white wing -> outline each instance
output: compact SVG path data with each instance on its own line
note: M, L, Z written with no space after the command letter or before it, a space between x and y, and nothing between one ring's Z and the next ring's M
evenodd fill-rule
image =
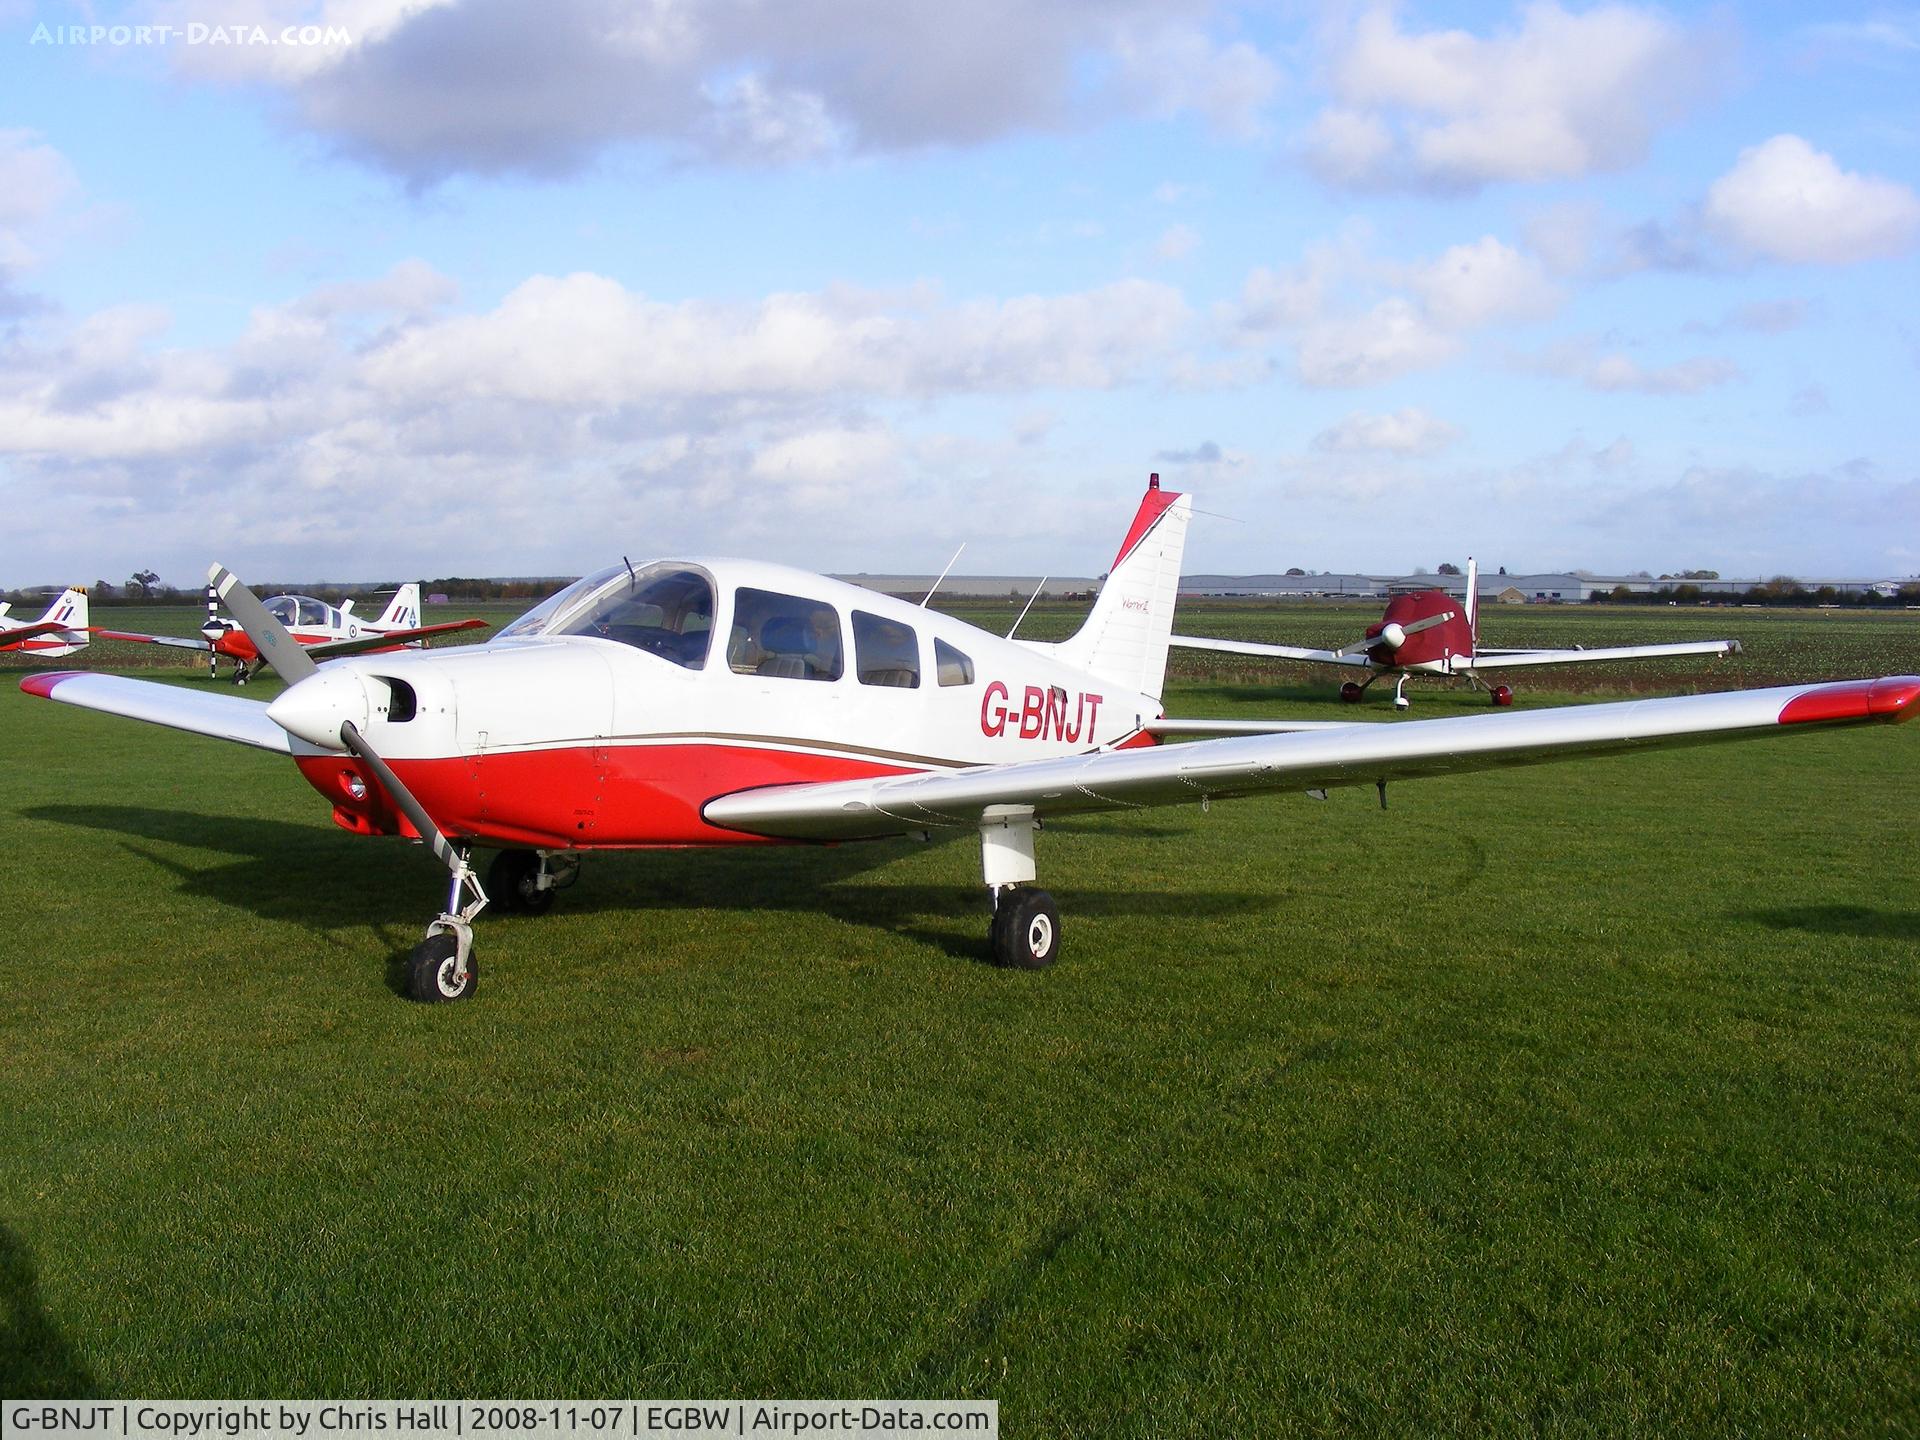
M1695 743L1752 738L1786 727L1903 719L1920 704L1920 677L1898 677L1376 725L1357 724L1324 731L1224 739L885 778L772 787L728 795L707 803L704 817L715 825L768 836L822 840L876 837L941 827L973 827L990 806L1016 806L1044 815L1131 808L1234 796L1373 783Z
M1330 664L1358 668L1370 668L1365 653L1346 654L1332 651L1263 643L1175 635L1170 637L1169 644L1175 647Z
M1557 665L1696 655L1722 655L1740 652L1740 643L1734 640L1711 641L1586 649L1536 650L1480 650L1472 657L1454 657L1450 667L1454 672L1533 666Z
M35 673L22 679L20 688L29 694L284 754L316 754L310 746L296 746L287 733L266 716L266 703L223 694L93 672L68 671Z

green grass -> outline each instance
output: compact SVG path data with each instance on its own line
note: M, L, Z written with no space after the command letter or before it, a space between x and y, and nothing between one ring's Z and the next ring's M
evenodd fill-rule
M1920 732L1885 727L1397 786L1386 813L1363 791L1052 824L1040 840L1041 875L1066 914L1064 958L1048 973L1004 973L983 963L985 912L972 843L596 857L548 917L481 922L482 990L473 1003L428 1009L396 997L394 966L440 901L441 874L419 849L346 836L292 769L267 757L0 692L9 766L0 794L8 938L0 962L0 1392L177 1395L995 1395L1008 1434L1540 1433L1911 1434L1920 1423L1920 872L1908 820L1920 795ZM1323 679L1258 686L1193 683L1171 697L1173 712L1331 714ZM1911 625L1839 642L1831 674L1920 669ZM1467 697L1427 688L1417 715L1479 712ZM1885 647L1887 664L1849 666L1853 644ZM1792 631L1819 658L1822 619Z

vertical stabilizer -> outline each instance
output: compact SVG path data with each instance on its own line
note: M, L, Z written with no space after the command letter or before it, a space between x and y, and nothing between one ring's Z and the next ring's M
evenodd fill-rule
M1477 655L1477 614L1478 600L1477 563L1474 557L1469 556L1466 569L1466 586L1464 600L1466 624L1468 629L1471 652Z
M1161 694L1191 506L1189 497L1160 489L1159 476L1154 474L1089 617L1076 635L1054 648L1057 657L1116 684L1156 697Z
M420 585L416 582L411 582L399 588L376 623L376 628L392 630L417 628L420 624Z

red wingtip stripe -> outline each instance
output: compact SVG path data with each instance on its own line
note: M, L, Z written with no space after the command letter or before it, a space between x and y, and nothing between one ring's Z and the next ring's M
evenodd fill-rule
M1844 682L1818 687L1794 698L1781 710L1778 723L1785 724L1881 719L1898 722L1906 720L1920 704L1920 676L1896 676L1877 679Z
M52 698L52 692L59 683L85 673L80 671L62 671L60 672L42 672L29 675L23 678L20 683L20 688L23 692L43 698Z

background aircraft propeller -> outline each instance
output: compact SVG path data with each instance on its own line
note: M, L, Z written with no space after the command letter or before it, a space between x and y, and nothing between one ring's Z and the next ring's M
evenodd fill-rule
M1393 622L1384 625L1379 633L1342 647L1332 652L1336 656L1344 657L1351 654L1362 653L1385 646L1396 651L1403 644L1406 637L1455 619L1456 612L1448 611L1403 625Z

